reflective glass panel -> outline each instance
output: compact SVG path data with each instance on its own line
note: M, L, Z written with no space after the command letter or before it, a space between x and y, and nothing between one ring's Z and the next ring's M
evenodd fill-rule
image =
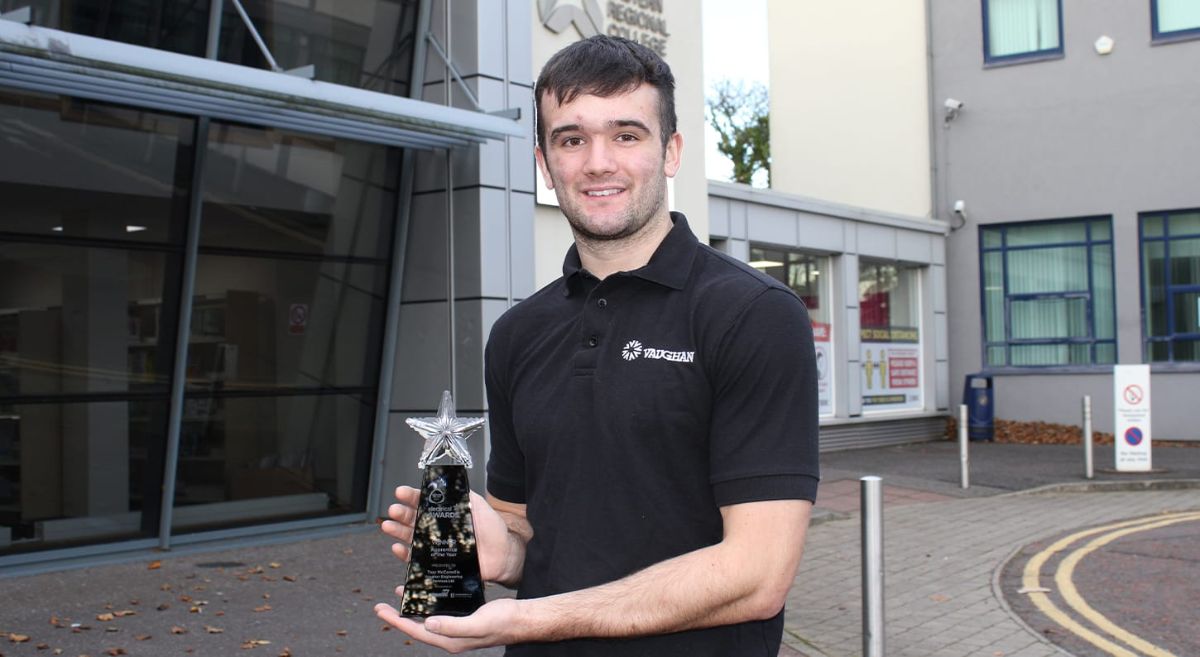
M196 56L204 56L210 3L196 0L74 0L0 0L0 11L8 11L23 7L31 7L34 25L121 42Z
M0 231L62 238L181 244L186 231L187 189L191 186L193 119L63 97L0 91L0 197L4 200L0 217Z
M1056 50L1060 47L1059 32L1059 0L986 0L987 4L989 57L1002 57Z
M364 510L374 404L358 395L247 397L190 395L186 403L185 424L180 447L176 504L173 528L191 531L272 520L294 519Z
M296 135L275 130L213 122L205 160L204 218L201 237L202 246L329 256L352 256L385 259L390 248L392 219L396 211L396 187L398 183L399 151L381 146L336 139Z
M1012 300L1011 305L1012 339L1036 339L1088 337L1087 300L1082 298L1050 298L1030 300Z
M1164 275L1165 242L1160 241L1145 241L1143 245L1143 301L1145 305L1145 311L1147 335L1156 336L1169 334Z
M1087 223L1082 222L1052 222L1010 226L1006 229L1007 241L1007 247L1032 246L1039 246L1064 243L1083 242L1087 240Z
M122 401L54 404L12 404L0 407L0 555L27 550L69 546L153 535L156 530L158 503L156 496L161 487L167 402Z
M1172 237L1181 237L1191 235L1200 235L1200 212L1189 212L1173 214L1169 217L1169 231Z
M376 386L386 287L386 267L333 261L201 255L198 263L188 362L188 385L193 389L317 388L335 386Z
M1059 247L1036 249L1012 250L1008 252L1008 272L1009 294L1053 293L1088 290L1088 248L1084 246L1077 247Z
M284 70L314 65L316 79L385 93L407 96L412 64L413 38L418 0L314 0L307 2L283 0L242 0L243 5L262 39L280 67ZM266 60L232 3L225 3L218 57L223 61L260 68L269 68Z

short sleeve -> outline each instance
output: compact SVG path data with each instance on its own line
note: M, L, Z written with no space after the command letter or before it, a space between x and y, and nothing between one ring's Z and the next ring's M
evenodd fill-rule
M490 450L487 468L487 491L501 500L518 504L526 503L524 456L517 440L512 420L511 396L508 384L508 369L505 363L511 355L499 321L489 338L485 351L485 381L488 406L488 428L490 440Z
M753 298L724 334L713 366L713 403L710 439L710 478L717 503L723 505L775 499L801 499L815 501L819 473L817 389L815 355L810 318L801 300L786 290L772 287Z

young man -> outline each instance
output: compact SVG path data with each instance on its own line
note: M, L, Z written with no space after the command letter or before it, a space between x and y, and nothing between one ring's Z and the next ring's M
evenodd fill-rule
M452 651L506 644L510 655L664 655L777 656L781 640L783 603L798 566L818 478L816 380L810 321L801 300L780 283L699 243L682 215L667 209L666 179L679 169L683 140L675 128L674 81L668 66L650 50L624 39L598 36L573 44L550 59L536 84L538 161L576 237L564 263L564 276L508 311L493 327L486 356L491 448L486 501L475 495L472 505L483 577L519 588L518 599L493 600L468 618L429 617L424 624L400 617L388 604L377 607L378 616L414 638ZM400 541L392 552L406 560L419 493L402 486L382 530Z

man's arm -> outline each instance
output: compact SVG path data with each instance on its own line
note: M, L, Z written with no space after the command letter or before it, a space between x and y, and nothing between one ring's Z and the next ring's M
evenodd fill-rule
M417 639L453 652L496 645L590 637L627 637L666 633L769 618L779 612L798 569L812 504L802 500L777 500L723 506L724 536L720 543L675 557L613 582L590 588L537 599L492 601L467 618L432 617L423 624L399 616L389 605L376 606L379 617Z

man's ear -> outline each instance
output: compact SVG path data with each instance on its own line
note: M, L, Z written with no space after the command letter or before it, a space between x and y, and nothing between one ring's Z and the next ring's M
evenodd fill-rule
M669 178L673 178L676 174L681 165L681 158L683 146L683 138L681 133L675 132L667 142L664 155L664 174Z
M535 160L543 178L544 183L549 190L554 188L553 180L550 175L544 154L540 146L535 146Z

